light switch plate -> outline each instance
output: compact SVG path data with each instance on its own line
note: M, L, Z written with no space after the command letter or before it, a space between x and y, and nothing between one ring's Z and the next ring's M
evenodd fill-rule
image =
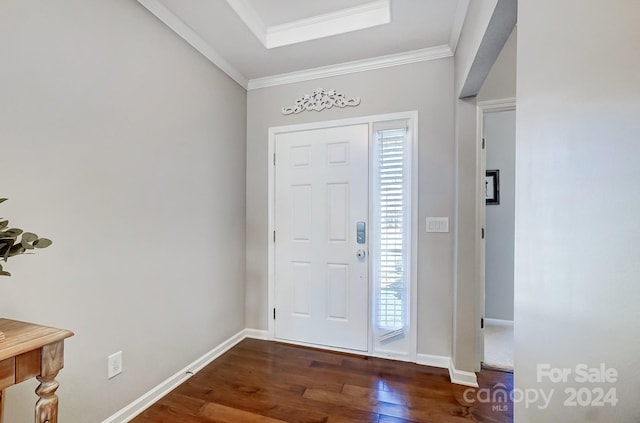
M449 217L426 217L426 232L431 233L445 233L449 232Z

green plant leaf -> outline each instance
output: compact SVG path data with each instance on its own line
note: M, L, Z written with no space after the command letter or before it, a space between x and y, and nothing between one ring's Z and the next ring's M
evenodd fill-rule
M26 242L31 243L37 240L38 238L38 236L36 234L28 232L24 232L22 235L22 242Z
M17 255L22 254L27 250L20 244L15 244L10 248L8 252L9 252L8 257L11 257Z
M25 253L28 250L32 250L35 248L46 248L52 244L51 240L44 238L39 238L36 234L29 232L25 232L21 229L17 228L11 228L7 229L9 225L9 221L0 216L0 260L6 261L11 257ZM3 270L2 266L0 266L0 276L12 276L9 272ZM0 197L0 204L8 199Z
M11 248L12 246L9 247L5 249L7 250L4 251L3 258L4 261L7 262L9 255L10 257Z
M24 230L17 228L11 228L3 232L3 236L12 237L10 238L15 238L24 232L22 231Z
M12 275L8 272L3 270L3 268L1 264L0 266L0 276L10 276Z
M44 238L40 238L33 242L33 246L37 248L45 248L51 245L52 243L52 241L48 239Z

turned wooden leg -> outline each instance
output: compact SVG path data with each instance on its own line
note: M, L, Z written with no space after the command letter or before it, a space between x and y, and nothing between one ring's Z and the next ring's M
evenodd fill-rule
M44 378L38 375L37 379L41 382L35 392L40 397L36 404L36 417L35 419L36 423L57 423L58 407L58 398L55 393L59 386L59 383L53 378Z
M36 378L40 383L35 392L40 397L36 404L35 413L35 423L58 423L58 398L55 393L59 386L59 384L55 379L59 371L63 366L64 347L63 340L59 342L47 345L42 348L41 355L41 374Z
M3 389L4 390L0 390L0 423L3 423L4 403L3 400L4 400L5 394L5 390Z

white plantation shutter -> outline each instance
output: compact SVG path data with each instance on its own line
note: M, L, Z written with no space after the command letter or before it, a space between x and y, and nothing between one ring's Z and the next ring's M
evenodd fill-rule
M409 181L409 166L407 128L407 121L394 121L374 125L373 138L374 164L376 168L373 179L374 220L372 228L375 255L373 259L373 276L374 280L376 332L379 340L389 339L400 335L408 324L409 284L409 231L411 223L409 219L410 202Z

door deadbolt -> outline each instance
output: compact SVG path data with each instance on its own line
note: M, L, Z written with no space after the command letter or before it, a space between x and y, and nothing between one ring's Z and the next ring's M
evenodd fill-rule
M358 221L356 224L356 233L357 231L356 242L359 244L365 244L366 242L366 234L365 229L366 231L366 226L364 221Z

